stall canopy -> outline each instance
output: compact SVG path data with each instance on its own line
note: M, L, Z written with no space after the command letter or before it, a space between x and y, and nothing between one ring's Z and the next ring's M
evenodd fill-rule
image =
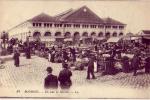
M122 38L124 39L122 40L137 40L141 37L137 36L133 36L129 37L131 36L127 36Z
M66 42L69 41L73 41L73 39L71 38L67 38L63 40Z
M96 39L101 41L102 40L106 39L103 37L97 37Z
M150 40L150 36L148 37L149 36L145 37L142 38L149 40Z
M111 43L120 42L118 41L122 38L116 37L112 37L108 39L107 42L113 42Z
M148 37L143 37L142 40L143 43L150 44L150 35L149 37L147 36Z
M80 40L89 39L93 39L90 37L81 37Z
M43 39L45 38L41 38L41 41L50 42L54 42L56 40L53 38L48 38L50 39L47 38Z

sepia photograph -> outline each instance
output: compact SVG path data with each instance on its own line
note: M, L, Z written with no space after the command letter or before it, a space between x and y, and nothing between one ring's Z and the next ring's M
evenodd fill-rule
M150 99L150 11L150 0L73 0L1 0L0 3L0 74L0 98L10 98L21 99L25 98L34 99L109 99Z

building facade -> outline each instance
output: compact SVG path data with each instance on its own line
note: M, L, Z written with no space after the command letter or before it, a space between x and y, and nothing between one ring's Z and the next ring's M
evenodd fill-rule
M18 38L19 40L26 41L26 37L30 37L30 40L35 40L40 38L41 41L49 42L54 41L60 42L65 41L72 41L75 43L81 42L79 41L82 40L86 43L91 40L98 39L96 40L101 40L102 38L117 37L123 36L125 34L125 30L126 24L124 24L118 21L111 18L101 18L98 16L87 7L85 6L75 10L71 9L55 16L50 16L44 13L42 13L18 25L14 27L8 31L10 37L13 38Z

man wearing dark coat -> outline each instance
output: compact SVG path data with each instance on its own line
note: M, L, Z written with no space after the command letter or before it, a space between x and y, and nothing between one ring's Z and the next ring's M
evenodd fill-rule
M95 51L98 51L98 48L96 44L95 47Z
M55 60L55 51L52 51L51 56L50 62L51 60L52 64Z
M19 58L20 54L18 50L16 50L15 49L13 58L14 60L14 65L17 67L19 67L20 62Z
M26 51L26 58L29 59L31 58L30 46L27 46L26 49L25 53Z
M72 54L73 60L74 63L76 60L76 53L75 48L71 48L70 50Z
M72 84L71 78L72 74L73 73L69 70L68 65L69 64L65 64L64 63L63 68L60 72L58 78L58 79L60 83L60 87L63 89L69 89Z
M110 53L111 57L115 58L114 57L116 56L116 52L115 48L113 48Z
M87 79L90 79L90 75L92 75L92 78L95 79L96 79L94 73L94 57L90 57L88 64L87 77Z
M57 76L56 76L52 74L52 68L51 67L47 67L48 76L46 77L44 81L44 85L45 89L51 89L49 88L53 89L57 89L58 87L58 81Z
M117 71L114 66L114 57L112 56L108 57L106 57L106 60L105 58L106 64L104 74L107 75L113 75L117 73Z
M139 58L138 54L135 54L133 57L132 61L133 71L134 71L133 76L136 76L137 70L139 67L140 62L140 58Z
M123 72L128 73L130 69L129 58L126 56L125 55L122 59L123 69L122 67Z
M69 59L68 54L64 49L63 51L63 59L68 61Z

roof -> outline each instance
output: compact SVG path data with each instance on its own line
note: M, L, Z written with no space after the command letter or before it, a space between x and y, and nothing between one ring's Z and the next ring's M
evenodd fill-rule
M55 16L54 15L55 20L60 20L62 17L67 15L73 12L73 9L69 9L69 10L63 12Z
M109 18L103 18L103 20L105 24L116 25L125 25L125 24L114 19L107 17Z
M80 8L73 10L75 9L70 9L62 13L55 16L51 16L47 14L43 13L40 14L28 20L23 22L24 23L21 23L18 25L8 30L8 32L17 27L29 21L30 22L57 22L62 23L60 22L69 23L86 23L91 24L89 23L94 24L104 24L119 25L126 25L118 21L111 18L103 18L103 19L98 16L86 6L84 6Z
M143 30L141 31L145 34L150 34L150 30Z
M70 22L73 23L71 22L76 23L103 23L103 20L88 8L89 7L84 6L80 8L75 10L72 9L64 14L54 17L57 19L59 18L60 21L66 22Z
M142 38L150 40L150 37L144 37Z
M53 17L48 15L44 13L42 13L38 15L28 20L28 21L37 22L54 22L55 20Z
M103 18L103 19L101 18L92 11L86 6L82 6L84 7L81 7L77 9L70 9L57 15L52 17L53 16L50 16L44 13L42 13L28 20L28 21L37 22L59 22L74 23L85 23L100 24L104 24L119 25L125 25L125 24L118 21L114 19L110 18Z

